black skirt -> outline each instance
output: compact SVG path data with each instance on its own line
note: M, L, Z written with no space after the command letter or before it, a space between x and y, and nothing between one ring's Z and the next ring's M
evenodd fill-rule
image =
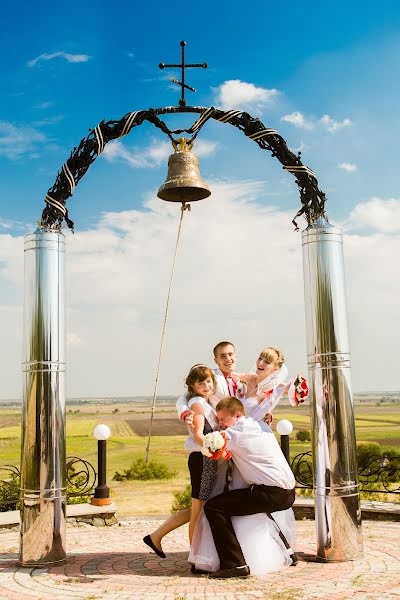
M217 461L204 456L201 452L194 451L189 455L188 464L190 475L192 491L192 498L204 500L208 499L214 484L217 470ZM203 431L204 436L205 435L213 430L206 419Z

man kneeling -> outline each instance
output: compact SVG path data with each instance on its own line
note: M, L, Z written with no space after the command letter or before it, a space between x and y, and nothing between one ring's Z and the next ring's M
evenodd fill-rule
M204 510L209 523L220 560L220 570L209 576L213 578L247 577L250 573L232 525L231 517L263 513L272 513L290 508L295 500L295 479L274 435L271 431L264 431L256 421L249 417L245 417L243 404L236 398L228 397L221 400L215 408L220 427L228 439L227 448L231 453L234 464L249 487L227 491L209 500L205 505Z

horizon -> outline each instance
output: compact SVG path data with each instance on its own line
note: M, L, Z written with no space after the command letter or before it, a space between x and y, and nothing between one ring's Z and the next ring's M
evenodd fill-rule
M91 396L71 397L67 397L65 401L66 403L77 401L87 402L104 401L104 402L111 401L117 402L132 401L138 401L142 400L151 402L153 397L152 395L147 396L145 395L140 395L136 396ZM367 396L371 396L372 400L376 396L380 395L385 396L399 396L400 401L400 390L391 391L385 390L369 390L371 391L353 392L353 398ZM22 398L7 398L1 399L0 397L0 404L11 403L22 403ZM156 397L156 402L167 399L176 400L178 396L173 394L164 394ZM282 402L288 401L288 398L283 398ZM307 405L311 404L309 401Z

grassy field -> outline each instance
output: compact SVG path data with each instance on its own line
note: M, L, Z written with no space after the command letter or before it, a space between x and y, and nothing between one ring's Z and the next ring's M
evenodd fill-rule
M171 406L159 406L155 415L150 451L151 458L167 463L177 474L173 480L151 482L129 481L119 482L111 481L115 472L128 468L134 459L145 456L150 411L148 407L121 403L122 404L76 405L67 407L67 456L79 456L97 465L97 446L92 434L95 424L105 423L112 429L107 448L107 472L108 482L121 514L168 514L173 500L173 493L182 489L188 481L187 459L183 449L183 444L186 437L184 425L177 420L176 414ZM385 446L400 447L400 405L365 402L355 406L357 441L376 441ZM0 412L0 467L6 465L19 465L20 453L20 409L3 407ZM294 431L291 437L291 456L310 449L310 443L300 443L295 440L295 432L301 429L310 429L309 406L302 406L296 409L283 405L274 410L274 423L281 419L288 419L293 423Z

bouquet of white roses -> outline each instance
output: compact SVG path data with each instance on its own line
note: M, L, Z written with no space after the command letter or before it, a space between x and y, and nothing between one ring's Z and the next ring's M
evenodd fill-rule
M224 432L212 432L204 435L203 446L201 450L203 455L213 460L218 460L219 458L223 458L228 461L231 457L231 453L226 450L227 439Z

